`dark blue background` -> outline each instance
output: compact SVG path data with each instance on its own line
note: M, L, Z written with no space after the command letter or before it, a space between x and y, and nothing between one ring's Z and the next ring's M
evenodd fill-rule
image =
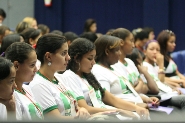
M97 32L106 33L108 29L122 27L129 29L131 31L136 28L141 27L149 26L155 28L155 35L157 36L159 32L165 29L169 29L175 32L177 38L176 42L177 46L176 47L176 51L185 49L185 40L184 42L185 36L185 0L52 0L52 7L44 7L44 0L35 0L35 17L39 23L45 24L49 26L51 31L55 29L60 30L64 32L68 31L72 31L78 34L82 34L84 22L88 18L94 18L97 22L98 29Z

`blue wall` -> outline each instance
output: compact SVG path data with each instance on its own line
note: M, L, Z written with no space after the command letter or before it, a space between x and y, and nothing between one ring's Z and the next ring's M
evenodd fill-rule
M97 22L98 29L97 32L104 33L109 29L114 28L123 27L132 30L139 27L143 27L147 26L154 27L156 36L161 30L168 29L174 31L177 36L177 42L176 51L185 49L185 41L184 43L185 36L184 32L185 28L185 15L184 17L185 10L184 6L185 4L185 0L52 0L52 7L44 7L44 0L35 0L35 17L39 23L45 24L49 26L51 30L58 29L64 32L68 31L72 31L78 34L82 34L84 22L88 18L94 18Z

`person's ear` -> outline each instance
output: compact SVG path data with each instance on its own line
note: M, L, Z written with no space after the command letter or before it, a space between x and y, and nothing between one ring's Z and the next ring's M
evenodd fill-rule
M123 45L124 47L124 43L125 43L122 39L120 43L121 48Z
M53 61L52 60L52 56L50 52L46 52L45 55L45 59L49 62Z
M67 41L68 45L69 47L72 42L69 40Z
M19 68L20 64L18 61L14 61L13 64L15 68L16 72Z
M36 44L35 43L35 41L31 38L29 38L29 43L32 45Z
M108 49L105 49L105 54L108 56L110 52Z
M80 60L76 57L78 57L78 54L74 56L74 59L76 63L80 63Z

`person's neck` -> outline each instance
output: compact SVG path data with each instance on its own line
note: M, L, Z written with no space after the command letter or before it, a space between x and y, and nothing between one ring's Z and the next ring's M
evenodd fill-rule
M143 46L142 48L140 45L141 40L140 42L139 40L135 42L135 47L138 48L140 49L138 50L143 50Z
M111 69L111 67L109 63L108 64L107 60L101 60L103 61L99 61L98 64L106 68Z
M18 78L16 76L15 81L15 82L17 86L16 90L21 91L19 92L23 93L23 87L22 89L23 82L24 81L22 81Z
M121 52L122 53L119 60L123 63L126 63L125 59L126 57L125 53Z
M83 74L80 70L75 73L82 78L83 76Z
M154 61L150 60L147 58L146 57L144 61L152 65L153 67L154 65Z
M53 70L49 67L51 66L45 65L44 65L40 67L39 71L40 73L51 81L55 79L54 76L54 75L56 71L51 71Z

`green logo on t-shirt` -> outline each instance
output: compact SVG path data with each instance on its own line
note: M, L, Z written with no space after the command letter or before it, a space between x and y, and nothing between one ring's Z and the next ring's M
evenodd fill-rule
M41 106L38 103L35 103L35 105L32 103L28 105L28 108L29 108L29 113L30 113L32 121L34 119L34 120L37 120L37 119L42 119L43 113L41 109ZM36 111L39 109L38 114L41 115L40 117L37 115ZM36 108L35 105L38 107ZM37 109L37 108L39 108Z
M71 109L70 111L71 108L70 103L67 98L65 94L61 93L60 94L60 98L62 99L64 106L65 112L65 116L71 116Z

